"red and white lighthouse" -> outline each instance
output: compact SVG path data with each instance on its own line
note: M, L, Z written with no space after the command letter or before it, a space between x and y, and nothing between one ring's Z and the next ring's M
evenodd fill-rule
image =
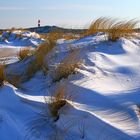
M40 20L38 20L38 27L40 27Z

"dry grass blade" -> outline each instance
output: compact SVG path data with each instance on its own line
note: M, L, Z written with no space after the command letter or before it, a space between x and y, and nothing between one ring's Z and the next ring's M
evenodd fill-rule
M96 34L94 33L100 32L104 32L108 34L108 39L112 41L115 41L121 37L131 37L134 32L134 28L135 30L137 23L138 25L138 21L134 20L134 19L126 21L119 21L116 19L105 17L101 17L97 19L92 22L89 28L85 34L86 36L89 35Z
M49 40L46 40L46 41L39 45L40 46L36 49L35 53L34 57L35 55L35 59L29 63L28 67L25 73L25 74L27 78L26 78L27 80L31 78L37 71L42 69L43 71L43 72L47 73L48 69L46 65L44 63L44 59L49 52L56 46L54 45L55 43Z
M101 31L104 29L108 20L108 18L102 17L99 18L93 21L92 22L90 26L85 35L88 36L86 35L91 35Z
M6 66L2 64L2 66L0 63L0 87L2 87L4 85L5 77L4 71L5 67Z
M11 80L11 84L12 83L15 85L20 84L18 83L24 82L28 80L33 77L36 72L42 69L44 70L44 58L47 54L53 47L53 46L48 43L45 42L42 44L35 50L34 55L32 58L32 59L28 64L27 68L23 74L23 76L22 74L20 79L18 75L17 77L13 76L13 78L16 80ZM31 54L32 54L31 50L29 49L25 49L21 50L19 55L20 59L24 59L25 58ZM46 71L47 67L46 69L45 67L45 73ZM16 82L17 80L17 84Z
M48 40L51 41L55 42L59 39L62 38L64 33L60 31L52 31L54 32L50 32L47 37Z
M30 47L28 48L21 48L18 55L20 60L22 60L26 58L30 55L31 55L31 48Z
M49 136L50 140L61 140L66 137L70 138L71 136L68 132L71 128L71 127L75 125L76 121L74 121L74 123L70 121L66 122L65 125L61 122L63 120L59 120L62 125L62 127L61 128L57 127L56 123L55 123L59 118L60 114L62 113L64 108L63 108L68 102L72 100L72 96L70 94L70 97L66 91L67 84L58 84L54 93L49 96L49 98L45 96L44 97L45 103L42 109L42 113L40 113L29 121L27 129L27 133L25 137L26 139L29 138L29 139L35 136L35 137L44 139ZM48 133L45 131L49 131ZM53 118L53 122L52 120Z
M108 31L108 36L109 40L114 41L115 41L121 37L125 37L127 38L132 36L134 32L134 30L138 22L139 21L132 20L128 20L130 21L121 21L113 23L112 26L111 25Z
M43 107L42 108L42 112L37 115L39 116L36 116L29 121L27 129L27 133L25 137L28 138L30 138L34 136L36 137L37 136L41 138L46 138L43 136L52 137L50 136L55 134L56 130L56 126L54 122L58 120L59 118L59 112L62 107L67 103L67 99L71 99L71 96L68 96L66 93L66 86L59 84L54 93L51 95L49 99L45 96L44 97L45 103ZM46 129L48 131L49 128L50 133L46 133ZM53 118L53 122L52 120ZM52 136L53 137L55 136Z
M55 71L54 77L53 80L55 82L59 81L64 78L67 78L69 75L74 74L77 72L76 70L78 67L79 69L82 63L77 57L78 57L80 50L78 49L79 50L75 50L70 53L58 66Z
M66 100L67 96L66 98L66 91L64 86L60 85L56 90L52 97L51 98L51 102L50 100L49 107L50 113L54 121L57 121L59 118L59 110L67 103Z
M39 46L36 50L36 55L35 53L36 59L37 64L42 65L44 60L44 57L55 47L56 43L56 42L50 39L51 40L47 40L41 44Z
M13 84L16 87L20 87L21 89L21 83L26 81L33 77L34 75L37 71L42 69L42 70L46 73L48 69L47 70L47 66L44 65L44 59L47 54L54 48L54 44L51 43L53 42L47 41L45 42L38 47L35 52L34 55L31 60L28 64L27 68L23 74L21 75L12 75L12 78L8 79L9 83ZM24 59L25 58L31 54L32 54L32 50L29 49L31 48L29 48L22 49L19 54L20 59Z
M63 112L64 112L63 107L69 102L67 101L71 101L73 100L73 96L69 94L68 93L66 89L67 87L67 83L62 83L64 84L60 83L62 84L58 84L53 94L51 94L51 96L50 101L48 105L49 105L49 111L51 115L51 116L55 122L56 121L59 119L59 115ZM61 112L60 110L61 108Z
M43 54L47 55L46 54L51 50L52 50L52 47L53 49L55 45L55 41L49 40L48 39L45 41L41 44L40 44L36 50L36 55Z
M56 31L58 32L52 32L48 34L47 39L51 41L51 40L56 42L58 39L62 39L69 40L73 39L77 39L81 38L77 35L73 33L65 33L61 31Z
M0 35L2 35L3 31L0 31Z
M77 63L69 64L61 63L58 68L57 71L57 72L56 76L54 80L55 82L58 81L59 81L64 78L67 78L69 75L74 74L76 73L76 69L80 67L81 63L79 62L75 62Z

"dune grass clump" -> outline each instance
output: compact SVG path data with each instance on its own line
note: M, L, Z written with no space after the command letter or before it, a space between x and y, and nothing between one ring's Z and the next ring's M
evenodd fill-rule
M43 42L45 43L40 44L36 50L31 50L31 48L29 48L21 49L19 53L19 59L22 60L28 57L28 56L32 56L26 61L28 61L27 66L25 70L22 74L12 75L10 76L13 77L9 79L9 83L10 83L16 87L19 87L21 83L22 83L29 80L34 76L37 71L42 70L45 74L48 70L47 66L45 64L44 60L45 56L49 53L54 46L53 45L52 43L47 40L47 41Z
M29 49L31 48L24 49L20 51L19 56L20 60L22 60L27 57L31 55L32 55L31 59L30 60L27 64L27 68L26 69L23 73L22 75L12 75L13 78L9 80L11 84L15 85L17 87L23 82L27 81L33 77L37 71L42 70L46 73L48 70L47 66L45 64L44 59L47 54L54 48L54 43L53 43L48 40L43 43L39 45L37 49L32 51L32 50Z
M110 25L110 27L108 33L108 39L112 41L115 41L122 37L124 37L128 38L133 36L134 31L135 32L134 28L135 29L138 22L139 21L132 20L128 20L130 21L125 21L115 22L114 24Z
M68 78L69 75L74 74L76 73L76 69L80 67L81 63L80 62L76 62L76 63L69 64L63 63L60 64L57 69L57 74L54 80L55 82L59 81L64 78Z
M54 48L56 43L54 42L56 41L50 40L46 40L46 41L39 45L39 47L35 50L34 55L34 60L30 62L26 71L25 74L27 78L25 79L30 79L37 71L42 70L46 73L48 70L47 66L45 64L44 60L47 54Z
M46 40L46 41L39 45L39 46L36 50L35 56L36 56L39 61L42 60L43 60L44 56L45 56L55 47L56 43L56 41L51 38L49 39Z
M60 31L52 31L54 32L50 32L47 36L47 39L54 42L55 40L55 42L59 39L63 38L63 35L64 33Z
M35 136L37 132L41 132L37 134L41 135L40 136L40 137L44 137L44 136L50 137L54 136L57 130L55 129L58 129L55 122L58 121L59 118L63 108L68 102L69 99L69 102L72 98L72 96L68 96L68 93L66 91L66 84L58 84L56 88L54 92L53 92L47 96L44 96L44 104L43 104L41 112L36 116L32 119L31 120L28 124L27 133L26 137L33 137L34 134ZM46 128L51 128L51 132L53 133L47 134L46 131L42 131L45 129L48 129Z
M6 65L4 64L0 64L0 87L4 86L5 81L6 82L11 84L16 87L21 89L21 85L20 85L22 81L22 76L21 75L11 74L10 73L10 77L6 72Z
M48 53L55 47L56 43L56 42L57 41L53 40L49 39L51 40L47 40L38 47L35 54L35 61L38 66L38 67L43 68L45 67L44 60Z
M71 40L80 39L80 34L76 34L72 33L71 34L67 33L65 34L64 34L62 38L64 38L66 40Z
M5 65L1 64L0 65L0 86L1 88L4 84L5 78L4 70L5 68Z
M61 31L57 31L55 32L50 32L47 36L46 38L50 39L48 40L53 40L57 41L59 39L63 39L67 40L78 39L80 38L80 35L72 33L66 33Z
M76 73L78 68L80 68L80 67L82 63L81 61L77 59L79 52L79 50L73 50L57 67L55 71L53 80L54 82L58 82L62 79L64 78L68 78L69 75L74 74Z
M31 48L26 48L28 47L24 48L21 48L18 55L20 60L22 60L26 58L31 55Z
M65 91L64 87L61 87L61 89L57 89L57 90L54 96L52 97L51 102L49 105L49 107L50 113L54 121L57 121L59 118L59 110L66 104L65 95Z
M108 26L106 24L109 19L104 17L101 17L93 21L92 22L89 27L85 34L85 36L91 35L104 30L105 26Z
M0 35L2 35L3 31L0 30Z
M51 94L51 96L50 101L48 105L50 114L53 119L53 121L57 121L59 119L59 115L63 112L60 113L60 109L61 109L69 102L67 101L72 101L73 97L70 95L68 95L66 88L67 87L66 83L64 84L63 82L63 85L61 84L58 85L55 90L53 94Z
M135 31L135 29L138 23L138 21L134 20L128 20L120 21L116 19L104 17L101 17L97 19L92 22L88 30L86 31L85 36L86 36L94 34L98 32L103 32L107 34L108 40L115 41L122 37L131 37Z

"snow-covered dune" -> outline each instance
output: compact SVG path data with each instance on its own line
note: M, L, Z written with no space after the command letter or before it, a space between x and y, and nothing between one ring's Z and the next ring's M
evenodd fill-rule
M16 30L12 32L3 32L3 33L0 37L0 63L7 63L7 64L15 62L18 60L18 54L20 49L25 47L29 47L36 48L39 44L43 42L43 39L40 38L39 34L33 32Z
M24 46L22 47L27 46L35 46L42 42L42 40L39 35L39 34L33 32L27 31L23 31L17 30L16 32L16 30L12 32L8 32L10 31L3 32L2 36L0 38L0 43L9 45L14 46L18 46L16 47L20 46L18 47Z
M0 139L5 140L18 139L45 140L43 139L52 140L56 136L56 140L82 140L80 139L89 140L140 140L140 62L140 40L135 38L129 39L121 38L116 42L106 41L103 34L98 34L94 36L90 36L70 42L64 41L61 40L46 59L47 63L50 67L60 63L70 52L77 49L80 50L78 58L82 60L83 64L78 71L78 73L70 75L67 79L63 79L59 82L52 82L51 72L44 76L41 71L37 72L32 79L22 84L23 88L19 89L7 83L4 87L0 89ZM67 100L68 104L61 110L59 119L55 123L48 119L50 115L44 116L40 115L44 108L44 104L49 103L50 99L49 93L55 89L59 83L67 85L67 93L72 95L72 101L69 99ZM17 72L24 69L26 62L22 62L9 65L7 69L11 68ZM44 100L44 96L47 95Z

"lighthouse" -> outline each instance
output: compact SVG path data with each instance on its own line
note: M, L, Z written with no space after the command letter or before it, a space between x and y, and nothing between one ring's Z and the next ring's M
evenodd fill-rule
M38 27L40 27L40 20L38 20Z

